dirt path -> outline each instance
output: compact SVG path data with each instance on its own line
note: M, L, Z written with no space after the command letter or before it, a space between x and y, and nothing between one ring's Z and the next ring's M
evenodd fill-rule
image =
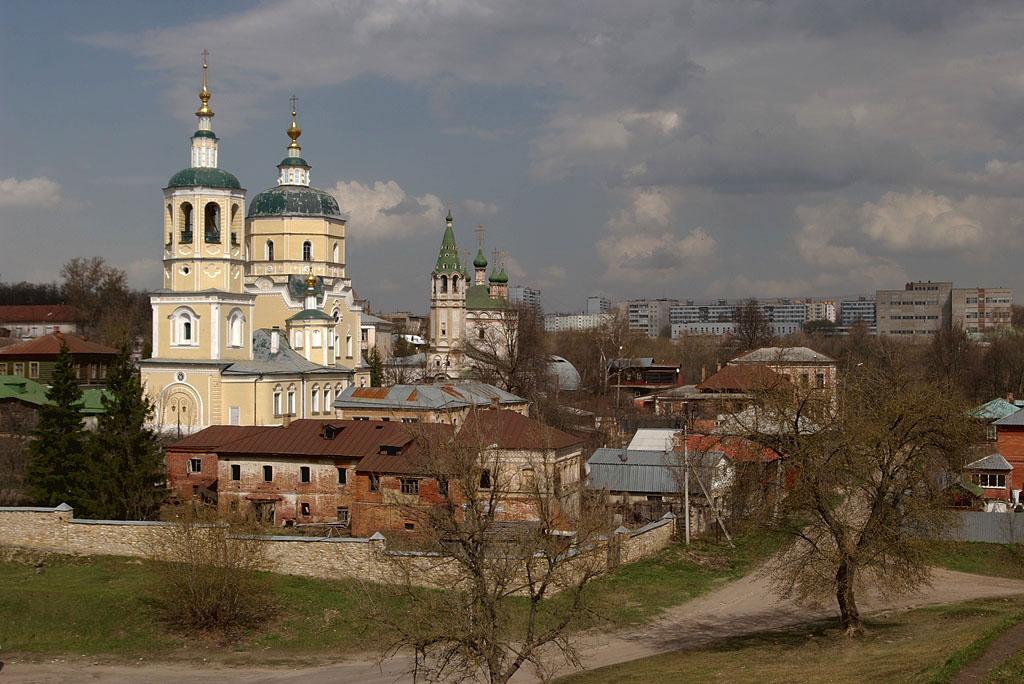
M664 652L694 647L719 639L792 626L837 615L834 607L810 609L776 599L765 579L748 576L685 604L671 608L657 621L633 630L585 637L580 644L581 660L590 668L620 663ZM102 682L106 684L177 684L182 681L199 684L339 684L350 682L361 684L388 684L406 680L403 675L408 663L405 657L389 660L382 669L367 660L310 668L260 668L249 666L231 668L201 663L141 663L128 665L92 665L88 659L41 663L8 663L0 674L0 684L65 684L69 682ZM862 613L932 604L951 603L978 598L1024 594L1024 581L980 576L939 569L933 574L933 585L912 596L889 603L876 596L866 596L860 603ZM513 680L518 684L534 681L526 672ZM565 666L563 674L572 671Z
M965 668L951 680L951 684L975 684L983 681L990 672L1016 653L1019 649L1024 648L1024 620L1009 629L992 642L979 659Z

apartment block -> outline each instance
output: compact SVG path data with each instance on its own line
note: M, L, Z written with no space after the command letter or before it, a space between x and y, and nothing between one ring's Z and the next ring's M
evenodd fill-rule
M543 324L545 332L579 331L598 328L611 320L611 313L592 314L588 313L573 313L567 314L557 313L544 315Z
M610 312L613 306L612 301L607 298L599 296L592 296L587 298L587 303L586 314L602 314Z
M954 325L959 324L969 333L983 333L1012 326L1012 314L1013 292L1011 288L954 288L951 295L952 321Z
M542 310L541 290L518 285L513 285L508 287L508 301L514 304L520 304L531 308L538 312Z
M951 329L952 321L952 282L929 282L908 282L902 290L877 290L875 298L876 303L877 329L879 335L897 335L918 337L937 334L941 330Z
M662 328L670 325L670 310L672 306L679 304L679 300L657 299L655 300L632 300L620 302L618 306L626 314L630 329L643 332L652 338L658 336Z
M835 301L825 300L804 300L803 303L806 309L806 321L828 321L832 323L837 323L837 306Z
M844 327L848 327L858 322L862 322L872 327L876 325L876 303L874 299L866 296L861 296L856 299L842 300L839 304L839 324Z
M713 302L697 303L690 301L670 307L670 317L673 338L694 334L707 335L727 335L735 330L737 313L746 303L725 300L718 300ZM784 336L800 331L808 319L806 305L802 302L782 299L759 302L759 307L766 320L771 324L775 335Z

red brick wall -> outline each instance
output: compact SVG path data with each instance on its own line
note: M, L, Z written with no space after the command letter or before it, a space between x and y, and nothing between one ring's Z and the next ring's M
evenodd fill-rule
M168 450L166 454L166 463L169 488L176 491L179 496L184 499L193 499L194 488L198 486L212 488L218 478L218 459L216 453L200 453ZM191 458L199 458L201 462L201 473L188 473L188 463Z
M1024 427L1006 426L998 426L997 439L997 451L1014 467L1008 478L1008 485L1011 489L1015 490L1024 488Z

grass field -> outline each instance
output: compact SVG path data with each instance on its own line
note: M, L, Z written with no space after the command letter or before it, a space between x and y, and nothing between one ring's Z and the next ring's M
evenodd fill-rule
M6 652L46 655L63 654L125 656L173 655L175 648L193 653L196 647L221 655L241 650L265 652L268 658L324 656L329 659L372 649L380 632L364 618L358 607L368 587L355 581L325 581L293 576L272 575L269 582L278 608L259 629L248 631L232 644L216 644L205 638L188 639L164 627L148 589L154 580L150 567L139 560L113 557L40 556L23 554L15 560L0 561L0 642ZM600 622L609 629L650 619L666 607L678 604L745 573L778 546L773 539L752 535L737 539L737 548L696 543L688 551L677 545L597 579L590 587L600 618L579 623L581 629Z
M1006 661L986 678L984 684L1020 684L1024 679L1024 647L1012 657Z
M970 542L945 542L936 544L934 560L936 565L959 571L977 574L1020 579L1024 579L1024 544L1011 545Z
M1024 610L1024 599L975 601L951 606L928 607L865 619L867 635L858 641L844 637L828 623L813 628L759 633L748 637L731 639L703 648L666 654L581 673L558 680L562 684L627 684L635 682L734 684L817 682L840 684L875 682L921 684L934 682L947 661L972 644L979 636ZM1019 669L1015 678L990 680L998 683L1021 681Z

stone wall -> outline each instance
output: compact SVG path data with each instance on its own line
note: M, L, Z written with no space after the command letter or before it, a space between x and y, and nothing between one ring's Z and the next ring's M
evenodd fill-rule
M386 550L386 541L383 535L377 533L367 538L323 538L280 536L266 537L267 571L329 579L353 578L386 583L397 581L406 573L420 586L450 587L452 579L448 559L431 554L397 554ZM0 507L0 544L66 553L153 557L163 546L162 539L173 527L174 523L130 521L75 520L70 506L63 504L54 508ZM662 519L634 531L619 527L611 541L619 553L607 553L611 565L631 562L653 554L669 545L674 537L676 518L670 513ZM397 562L400 555L405 561Z

